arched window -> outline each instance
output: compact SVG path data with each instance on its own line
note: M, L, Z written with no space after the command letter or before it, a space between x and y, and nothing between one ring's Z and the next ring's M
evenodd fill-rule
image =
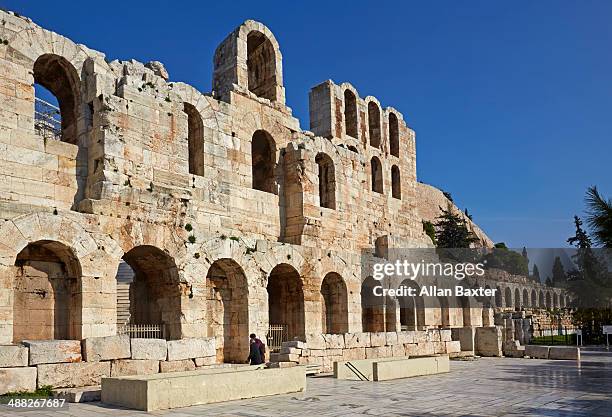
M276 193L275 186L274 173L276 149L274 140L265 130L259 130L254 133L252 139L251 148L253 188L259 190L271 193Z
M318 166L319 188L319 196L320 206L328 208L335 209L335 173L333 161L326 153L320 153L316 156L315 160Z
M399 157L399 124L397 116L393 113L389 113L389 131L390 151L391 155Z
M64 58L53 54L40 55L34 64L33 71L35 87L35 129L37 133L46 138L59 139L64 142L78 144L78 113L81 100L80 93L80 81L76 70L73 65ZM52 97L47 97L41 89L36 90L36 85L42 86L52 94L57 101L59 110L49 101L54 101Z
M262 33L258 31L251 31L247 37L247 57L248 79L248 89L259 97L274 101L276 100L276 89L277 85L276 74L276 58L274 48L270 40Z
M382 168L380 160L376 157L373 157L371 160L372 191L379 193L383 193L383 185Z
M351 91L347 89L344 93L344 102L345 106L344 110L345 126L345 132L348 136L352 136L354 138L358 138L358 118L356 97Z
M397 199L401 199L401 181L400 172L399 168L395 165L393 165L391 170L392 186L392 197Z
M188 117L188 153L189 173L195 175L204 176L204 130L202 118L197 109L192 105L188 103L184 103L184 111Z
M370 145L377 148L380 148L381 139L380 118L380 110L378 106L375 102L371 101L368 104L368 119L369 127Z

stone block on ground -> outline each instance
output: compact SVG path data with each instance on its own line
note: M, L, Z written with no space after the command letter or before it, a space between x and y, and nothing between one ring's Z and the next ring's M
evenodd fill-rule
M378 361L373 363L373 381L380 381L403 378L436 374L450 371L449 357L446 355L432 357L412 358L396 361Z
M130 339L128 335L116 335L118 336L95 337L83 339L83 347L84 361L91 362L106 360L125 359L129 359L131 356Z
M446 346L446 353L457 353L461 351L461 345L459 341L448 341L444 342Z
M549 359L564 360L580 360L580 348L576 347L566 346L551 346L549 353Z
M215 338L211 337L209 338L192 338L169 341L167 343L167 347L168 351L167 358L168 361L175 361L205 357L216 356L215 343Z
M80 362L74 363L42 364L38 365L38 387L48 385L54 388L70 388L97 385L101 385L101 378L110 376L111 362Z
M165 361L167 357L167 342L163 339L152 339L134 338L130 340L131 346L131 359L144 360L156 360Z
M143 360L121 359L112 361L111 366L111 377L116 376L142 375L146 375L158 373L160 369L159 360Z
M281 347L280 352L282 354L292 354L301 355L302 353L302 349L291 347Z
M40 341L26 341L22 342L29 348L29 365L47 364L54 363L66 363L79 362L82 360L81 351L81 342L78 340L42 340Z
M2 345L0 348L0 368L17 367L23 367L28 366L28 348L24 346L20 345Z
M89 386L91 387L67 388L62 388L53 390L53 397L58 398L64 399L70 403L74 403L95 402L101 400L101 386Z
M287 341L282 343L282 347L295 348L301 349L305 349L307 346L306 342L295 340L291 341Z
M475 339L475 354L483 356L488 356L501 357L503 352L502 349L502 329L498 326L493 326L489 327L482 327L476 328Z
M526 345L525 348L525 356L529 356L530 358L543 359L548 359L549 357L549 353L550 347L548 346L530 345Z
M196 369L194 361L190 359L183 359L185 360L168 361L164 361L160 362L160 373L175 372L192 371Z
M216 358L217 357L213 356L212 357L208 357L196 358L194 360L196 367L209 366L216 364Z
M0 368L0 395L12 392L17 392L24 391L31 392L36 390L37 370L35 367L23 367L19 368Z

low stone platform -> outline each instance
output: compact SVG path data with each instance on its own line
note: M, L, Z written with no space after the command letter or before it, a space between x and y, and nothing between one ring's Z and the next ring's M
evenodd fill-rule
M68 403L79 403L99 401L101 400L101 386L87 386L89 387L69 388L53 390L54 397L59 398L65 399Z
M373 363L380 361L387 361L391 362L408 359L408 357L390 357L388 358L365 359L346 361L337 361L333 363L333 372L334 378L344 380L350 380L373 381Z
M260 365L235 368L225 368L163 374L109 378L102 378L102 402L109 404L146 411L161 410L227 401L303 391L306 386L306 376L303 367L267 369Z
M532 358L541 359L564 360L580 360L580 348L571 346L550 346L528 345L525 348L525 356Z
M381 381L404 378L444 373L450 371L449 355L438 355L440 356L414 358L410 358L397 361L377 361L373 363L373 381Z

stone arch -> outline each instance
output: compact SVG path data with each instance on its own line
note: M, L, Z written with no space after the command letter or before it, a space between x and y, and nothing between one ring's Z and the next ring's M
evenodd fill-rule
M282 56L279 45L273 33L262 23L252 20L247 20L233 31L215 50L214 59L213 88L218 95L225 98L227 93L235 89L233 85L238 85L259 97L283 104L285 100L284 93L282 70Z
M333 160L326 154L320 151L315 158L318 168L319 190L319 203L321 207L335 209L336 205L335 190L336 186L335 175L335 170Z
M556 292L553 292L552 301L552 307L554 308L558 308L559 306L558 300L558 296Z
M495 306L500 308L503 307L503 297L501 287L497 286L496 288L495 295Z
M185 102L183 111L187 114L188 118L188 163L189 173L194 175L203 176L204 174L204 127L202 118L195 106L189 103Z
M367 106L368 114L368 123L369 131L370 145L377 148L381 148L381 113L380 108L375 101L369 101Z
M381 285L379 281L375 281L373 277L369 276L362 282L361 289L362 328L364 332L381 332L385 331L385 322L386 318L385 311L385 297L374 295L374 288Z
M564 308L565 306L565 300L563 295L561 293L559 296L559 306L560 308Z
M358 140L358 118L357 99L355 94L349 89L345 89L344 94L344 108L345 130L346 135L350 136Z
M256 30L251 30L247 36L247 60L248 82L248 90L260 97L265 98L271 101L276 101L276 88L278 84L276 77L276 58L274 46L268 37L261 32Z
M258 130L254 132L251 143L252 172L253 186L254 189L271 193L276 194L275 179L275 175L276 145L274 140L270 134L264 130Z
M527 288L524 288L522 292L522 296L521 301L522 299L521 307L525 307L529 306L529 294Z
M510 288L511 287L506 287L504 291L504 298L505 304L504 302L504 307L513 307L512 296L512 292Z
M416 296L412 297L406 295L398 298L400 306L400 324L402 328L401 330L415 330L422 329L425 325L425 309L423 297L417 294L420 294L420 286L415 281L407 279L401 282L400 286L404 286L414 288Z
M531 294L531 301L530 306L533 307L537 307L538 303L537 302L537 293L535 289L532 289Z
M76 69L66 58L53 54L43 54L36 59L33 66L34 83L42 86L53 94L57 99L60 111L61 131L59 139L65 142L76 144L78 143L78 127L79 111L81 103L80 79ZM45 124L44 121L37 129L42 129Z
M400 170L398 166L397 165L393 165L391 169L392 191L392 197L397 199L401 199L401 181Z
M81 279L82 273L79 260L71 248L60 242L49 240L41 240L30 243L18 253L15 263L16 271L14 283L13 312L13 342L18 343L24 340L64 339L79 339L81 319Z
M399 122L397 117L395 113L390 112L388 117L389 121L389 125L388 127L389 131L390 151L391 155L399 157Z
M181 329L181 289L178 271L175 261L168 253L152 245L140 245L132 248L123 255L123 259L134 272L134 279L129 289L130 307L130 324L159 325L163 327L164 336L169 339L178 339L182 338Z
M538 307L543 308L545 307L545 302L544 293L541 289L539 293Z
M322 325L323 333L341 334L348 332L348 298L347 287L341 275L335 272L331 272L326 274L322 282L321 288L322 308Z
M249 352L248 336L249 332L249 313L248 308L249 292L247 278L241 267L232 259L217 259L210 267L206 276L207 300L207 322L208 328L207 335L216 337L217 361L222 362L243 363Z
M489 307L490 308L495 302L495 298L493 297L484 297L483 304L485 307ZM490 292L491 288L488 284L485 284L484 289L485 287L485 290Z
M565 306L567 307L571 307L571 299L569 295L568 295L566 296L565 297Z
M547 291L545 294L545 307L549 309L552 307L551 304L551 296L550 292Z
M521 294L519 288L515 288L514 293L514 306L516 309L520 309L521 307Z
M305 322L304 293L302 280L297 270L292 266L286 263L282 263L275 266L269 273L267 286L268 296L269 320L269 325L281 325L287 327L287 337L289 341L294 339L305 340Z
M374 156L371 160L371 180L372 182L371 187L372 191L383 194L383 184L382 165L378 157Z

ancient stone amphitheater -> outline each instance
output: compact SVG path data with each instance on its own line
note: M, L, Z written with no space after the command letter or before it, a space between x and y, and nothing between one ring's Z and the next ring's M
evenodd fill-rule
M439 343L422 349L444 352L459 348L443 333L418 339L427 329L491 327L493 308L562 307L567 303L564 292L516 277L477 283L501 290L499 300L464 299L456 308L446 300L436 307L421 307L412 300L387 299L379 312L362 305L362 250L378 247L433 247L421 224L438 216L440 207L450 203L439 190L416 181L415 133L398 110L381 104L374 96L361 97L351 84L325 81L310 90L310 129L304 131L285 103L281 51L273 34L265 25L248 19L216 48L211 92L203 93L184 83L172 81L160 62L106 61L104 54L72 41L9 11L0 13L0 344L37 340L79 340L127 334L168 340L213 338L215 362L243 362L248 352L248 333L255 332L271 344L296 338L323 348L318 363L338 357L397 354L398 337L404 337L400 350L426 342ZM36 96L38 85L55 95L59 109ZM485 233L467 220L485 247L492 243Z

